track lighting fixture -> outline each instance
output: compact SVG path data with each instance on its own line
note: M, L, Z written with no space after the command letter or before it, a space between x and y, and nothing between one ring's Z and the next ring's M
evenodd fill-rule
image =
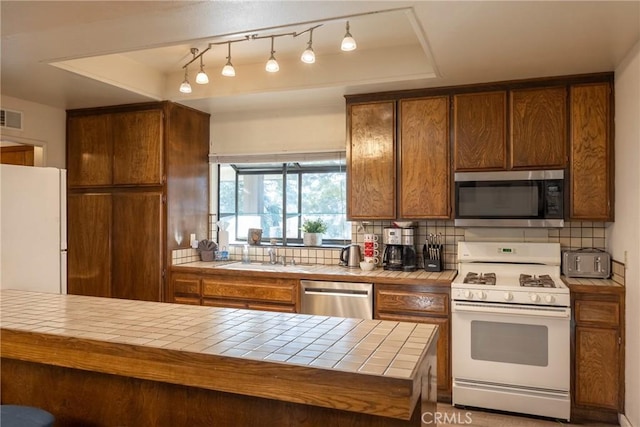
M274 36L271 36L271 54L269 59L266 64L265 69L268 73L269 72L273 73L279 71L279 65L276 60L274 54L275 54L274 45Z
M195 80L197 84L205 84L209 83L209 80L207 75L205 71L204 70L203 57L201 54L200 59L200 70L196 76Z
M341 50L344 51L351 51L356 49L357 45L355 40L352 36L350 32L350 28L349 21L347 21L346 24L346 32L341 44Z
M201 51L196 48L191 48L190 50L192 57L183 67L185 71L184 79L180 86L180 92L190 94L192 90L188 77L188 66L199 59L200 63L199 71L195 79L196 83L201 84L208 84L209 78L204 69L204 54L211 50L213 46L227 44L228 52L226 59L226 63L221 71L222 76L232 77L236 75L234 67L231 61L231 44L239 42L267 39L271 39L271 47L269 59L265 65L265 71L272 73L279 71L279 65L275 57L275 51L274 46L275 38L280 37L290 36L294 38L309 33L309 37L306 48L303 52L300 58L302 62L309 64L315 63L315 53L313 47L313 31L322 26L324 22L330 22L336 20L329 20L325 21L321 21L303 31L295 32L273 33L266 35L259 35L256 33L244 35L236 39L209 43L207 47ZM350 24L348 20L346 23L346 32L341 45L342 51L348 51L356 49L356 43L350 32Z
M315 62L315 54L312 47L312 41L313 31L314 27L309 30L310 35L307 47L303 53L302 52L301 60L306 63L311 64Z
M231 62L231 42L228 42L228 51L227 62L225 66L223 68L221 74L224 76L232 77L235 76L235 70Z
M187 94L192 92L192 89L190 84L188 80L188 66L183 67L185 70L184 79L182 83L181 84L179 89L181 93L187 93Z

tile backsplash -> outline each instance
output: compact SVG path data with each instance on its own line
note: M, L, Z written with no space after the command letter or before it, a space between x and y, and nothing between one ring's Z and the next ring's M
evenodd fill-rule
M560 243L562 250L574 250L585 247L606 250L606 222L565 222L564 228L538 229L522 229L523 234L529 232L536 237L526 241L543 241ZM413 222L416 226L415 241L419 259L422 259L422 247L428 234L436 234L441 233L444 239L444 261L446 269L456 269L457 243L460 241L471 240L475 230L487 232L487 229L468 229L454 226L453 221L439 220L432 221L419 221ZM284 255L288 261L294 258L296 263L309 264L338 265L341 249L336 247L310 248L299 246L284 247L279 246L277 255ZM362 226L356 222L352 222L352 242L364 246L364 233L375 233L382 243L383 228L392 226L392 221L371 221ZM188 248L173 251L172 262L175 265L201 260L196 250ZM269 260L268 251L271 245L250 246L250 255L252 260L258 262L265 262ZM230 260L241 261L243 244L231 244L229 248ZM214 235L215 226L211 223L211 235Z

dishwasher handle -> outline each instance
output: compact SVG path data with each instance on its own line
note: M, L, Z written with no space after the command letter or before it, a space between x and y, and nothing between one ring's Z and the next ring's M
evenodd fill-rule
M342 290L323 288L314 288L310 289L306 288L304 290L304 295L320 295L333 296L356 297L362 297L367 298L370 294L370 292L365 290L358 290L340 289Z

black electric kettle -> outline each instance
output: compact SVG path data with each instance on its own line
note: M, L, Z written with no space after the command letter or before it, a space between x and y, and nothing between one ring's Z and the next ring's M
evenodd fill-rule
M361 247L357 244L350 244L342 249L340 256L340 265L345 266L349 268L359 268L362 260L361 253Z

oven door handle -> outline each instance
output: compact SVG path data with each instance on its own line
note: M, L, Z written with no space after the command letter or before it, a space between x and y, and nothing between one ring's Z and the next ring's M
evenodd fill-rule
M500 304L484 303L462 302L454 301L452 305L452 312L467 313L483 313L495 315L528 316L558 318L570 318L571 314L571 309L567 307L532 306L528 305L527 306L512 304Z

